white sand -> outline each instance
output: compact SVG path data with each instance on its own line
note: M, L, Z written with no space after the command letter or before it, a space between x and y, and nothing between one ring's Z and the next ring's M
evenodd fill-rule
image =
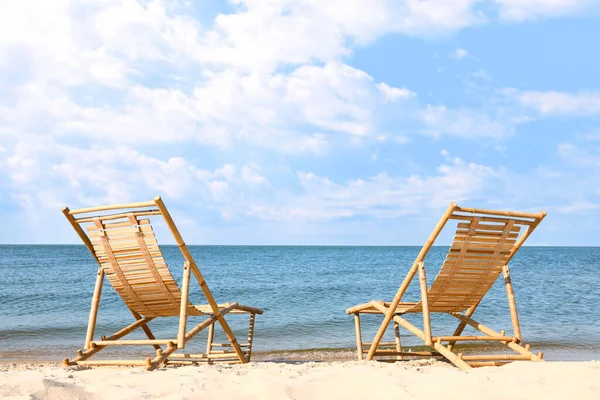
M438 399L600 399L600 362L577 362L515 363L502 367L480 368L464 373L446 363L423 361L392 364L357 362L309 363L294 364L276 363L258 363L230 366L200 366L170 367L151 372L136 368L63 369L57 366L23 365L0 365L0 398L7 399L201 399Z

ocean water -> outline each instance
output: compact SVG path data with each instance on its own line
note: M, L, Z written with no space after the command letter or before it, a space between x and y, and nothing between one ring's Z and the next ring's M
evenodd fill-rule
M218 302L236 302L263 308L264 314L256 318L254 351L260 354L277 354L282 357L293 357L294 351L302 350L311 357L337 353L331 349L355 349L353 317L345 314L346 308L374 299L391 300L418 252L420 247L324 246L189 246ZM83 344L97 265L83 245L0 245L0 359L60 359L73 356ZM524 341L531 344L534 351L544 351L546 359L600 359L600 248L548 247L523 247L511 262L511 272ZM473 317L493 329L511 331L510 316L503 283L499 278ZM96 336L109 335L132 322L132 316L106 281L99 312ZM448 247L433 247L426 260L428 282L433 281ZM149 323L156 336L176 337L177 319L162 318ZM176 246L163 246L163 252L174 276L180 281L183 259ZM457 320L443 315L434 317L432 324L434 335L452 334ZM382 317L365 315L362 320L364 341L370 341ZM231 316L229 320L242 343L246 336L247 316ZM419 346L419 341L401 329L403 346ZM196 304L204 303L199 287L192 282L192 301ZM416 279L403 300L416 300L418 287ZM411 315L408 319L421 326L420 315ZM204 337L200 335L194 346L202 350ZM132 350L120 348L112 354Z

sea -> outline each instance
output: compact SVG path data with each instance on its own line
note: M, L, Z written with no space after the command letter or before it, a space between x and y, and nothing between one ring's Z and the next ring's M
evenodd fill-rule
M257 316L253 347L256 360L329 360L356 359L354 317L345 313L346 308L375 299L390 302L420 249L414 246L189 246L214 296L219 303L232 302L263 308L265 314ZM81 245L0 245L0 361L59 360L75 356L75 351L83 347L97 266L87 249ZM524 342L530 344L534 352L543 351L546 360L600 360L600 247L523 247L511 261L510 268ZM472 318L496 330L512 331L508 304L502 279L498 279ZM100 305L96 336L112 334L132 322L132 316L114 290L105 282ZM432 248L425 262L428 282L432 282L449 248L441 246ZM176 337L178 318L159 318L149 324L157 337ZM183 258L176 246L162 246L164 255L175 278L181 282ZM452 335L458 321L447 315L433 315L432 325L433 335ZM367 315L362 318L363 341L371 341L381 321L381 316ZM242 343L246 340L248 315L229 315L228 320ZM154 349L121 347L104 351L108 358L128 353L152 356ZM415 349L420 348L421 342L401 327L402 346ZM205 303L198 285L192 280L191 295L193 304ZM419 291L416 279L404 297L406 301L416 301ZM191 349L204 350L206 336L202 332ZM409 315L408 320L422 327L421 315ZM384 340L393 342L393 330L391 326ZM224 334L217 328L215 341L224 340ZM201 321L198 317L189 319L188 326ZM130 338L142 338L135 331Z

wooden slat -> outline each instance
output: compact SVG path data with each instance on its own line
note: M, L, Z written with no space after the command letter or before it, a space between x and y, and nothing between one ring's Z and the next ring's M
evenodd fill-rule
M104 223L105 229L114 229L124 227L129 227L131 226L130 221L126 220L124 221L109 223ZM139 219L138 221L139 225L145 226L146 225L150 225L150 220L148 219Z
M540 213L531 213L510 211L500 210L492 210L477 208L469 208L457 206L456 207L453 215L458 212L460 213L481 214L496 216L511 217L511 219L516 220L516 218L524 218L535 219L540 218Z
M131 221L128 220L124 221L120 221L116 223L107 224L103 223L104 228L102 229L105 231L110 232L111 236L118 236L124 234L130 234L136 232L138 229L133 226L132 225ZM99 236L100 230L94 225L88 225L86 228L90 235ZM149 220L146 219L144 224L140 222L140 227L143 232L152 232L152 227L149 223Z
M498 242L498 237L489 237L475 236L471 238L471 241L475 243L490 243L494 244ZM467 237L464 235L456 235L453 240L456 242L457 241L463 241ZM515 244L516 242L516 238L512 238L514 239L509 239L504 242L507 244Z
M477 225L477 231L503 231L505 224L503 223L493 224L489 224L481 223ZM470 223L458 223L457 226L458 229L467 229L470 227ZM514 226L509 230L512 232L518 232L520 231L520 227L518 226Z
M502 236L503 232L489 231L478 231L480 232L476 232L476 236L479 237L497 237ZM465 235L468 233L467 230L461 229L457 229L455 233L455 235ZM511 233L506 237L512 238L516 238L520 235L519 234L515 232L516 233Z
M480 220L476 218L468 225L466 232L466 238L461 244L456 258L453 260L454 264L448 268L448 276L441 281L436 277L429 292L429 301L432 307L437 307L437 295L444 292L445 287L451 282L453 276L457 271L457 266L459 266L462 260L467 254L471 238L475 233Z
M110 236L110 231L108 236L109 236L111 240L111 246L114 251L119 250L134 249L138 248L135 237L132 233L130 236L123 236L114 238ZM157 246L158 244L155 238L148 238L147 242L149 246Z
M104 249L110 260L111 265L113 270L124 290L132 301L132 305L137 309L141 311L148 316L152 316L153 314L151 310L143 304L143 303L137 296L131 288L128 283L126 278L120 268L118 263L112 254L112 250L109 243L108 238L104 237L102 240L102 242ZM98 217L94 218L94 224L99 228L97 229L102 229L102 223Z
M126 209L133 208L138 208L155 207L156 205L155 201L147 201L143 202L130 203L122 204L118 204L99 206L77 209L69 211L71 215L103 211L119 209L128 208Z
M502 267L513 253L522 228L513 222L509 224L510 218L501 218L473 216L464 222L458 222L455 237L440 271L436 277L428 292L431 311L442 311L452 309L461 311L472 306L472 302L484 296L502 271ZM405 312L422 311L420 302Z
M120 214L110 214L99 216L104 221L121 219L127 215L120 212ZM156 210L150 210L146 211L139 211L133 212L137 216L142 216L161 215L160 211ZM94 217L78 217L77 220L78 224L92 222Z
M507 218L489 217L479 217L481 221L490 222L505 222ZM450 219L468 221L472 220L475 216L465 215L453 215L448 218ZM535 222L521 219L514 219L516 224L521 225L533 226Z
M496 249L499 245L503 250L505 249L509 251L512 249L513 245L512 243L501 243L497 240L492 242L485 242L479 241L475 238L471 238L468 242L470 251L481 249L482 250L492 249ZM462 248L463 244L464 244L464 240L454 240L450 248Z
M179 303L173 296L170 291L166 287L161 275L157 269L155 265L154 260L150 254L146 245L146 241L149 237L149 235L142 236L141 229L135 235L139 246L148 268L156 281L159 290L165 297L174 307L178 308L180 307ZM133 214L129 214L128 218L131 223L137 226L137 219ZM151 237L154 237L153 233Z
M495 256L501 253L501 246L503 242L507 237L514 225L514 220L510 219L506 225L506 229L504 229L501 237L499 241L498 246L490 258L490 260L488 263L487 270L488 274L494 266L493 264ZM486 274L484 274L478 283L474 285L471 293L465 297L464 301L472 303L478 302L485 293L487 293L487 289L482 295L479 285L483 285ZM495 281L500 272L501 271L495 271L492 275L494 279L490 282L488 282L489 286Z

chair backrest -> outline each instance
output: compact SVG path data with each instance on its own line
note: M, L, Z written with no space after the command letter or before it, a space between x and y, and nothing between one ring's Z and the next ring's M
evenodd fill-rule
M63 212L67 217L103 270L108 280L130 309L138 314L149 317L166 316L176 316L180 315L181 292L165 261L149 219L144 217L157 215L162 216L162 211L157 207L156 202L146 202L75 210L63 209ZM188 314L198 315L198 311L188 302ZM108 209L117 213L107 214Z
M442 265L441 269L428 290L429 310L436 312L458 312L463 311L479 303L494 283L502 270L545 216L544 211L538 214L463 208L451 204L452 211L446 214L444 224L450 219L458 221L453 242Z

